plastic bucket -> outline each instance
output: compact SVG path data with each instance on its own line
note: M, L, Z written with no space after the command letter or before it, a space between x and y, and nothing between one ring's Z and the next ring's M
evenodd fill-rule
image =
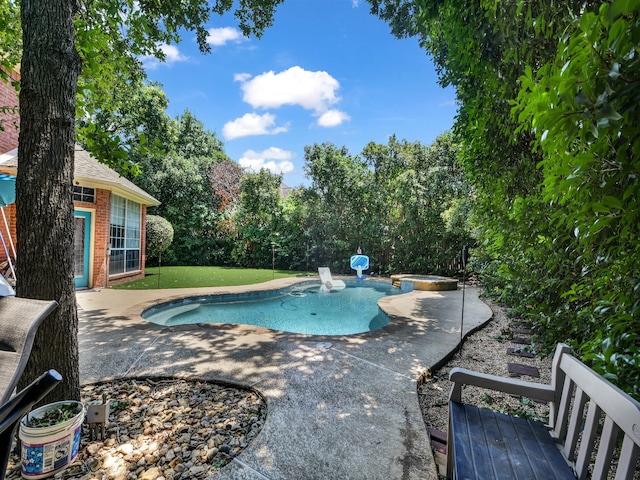
M32 411L29 415L22 418L20 422L19 437L22 444L21 453L22 477L26 479L39 479L51 476L65 468L74 461L78 454L80 442L82 423L84 419L84 408L82 403L74 401L63 401L46 405ZM46 412L63 404L73 404L76 408L77 414L68 420L52 426L44 427L27 427L27 418L41 418Z

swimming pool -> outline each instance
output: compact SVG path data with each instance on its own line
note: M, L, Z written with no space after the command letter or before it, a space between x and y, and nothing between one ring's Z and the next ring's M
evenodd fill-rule
M242 294L226 294L192 297L154 306L142 313L142 317L151 322L166 326L202 323L225 323L253 325L286 332L319 335L345 335L361 333L378 329L389 323L388 318L378 308L377 301L386 296L402 293L389 283L370 280L347 280L345 289L328 292L321 292L317 281L304 283L282 289L263 292L250 292Z

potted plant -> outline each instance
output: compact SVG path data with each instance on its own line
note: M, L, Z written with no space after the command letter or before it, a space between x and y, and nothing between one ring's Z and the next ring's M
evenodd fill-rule
M20 423L19 435L22 445L21 453L22 473L23 478L32 479L39 479L48 477L65 468L74 461L78 454L79 449L82 423L84 419L84 407L81 402L73 401L60 401L40 407L23 417Z

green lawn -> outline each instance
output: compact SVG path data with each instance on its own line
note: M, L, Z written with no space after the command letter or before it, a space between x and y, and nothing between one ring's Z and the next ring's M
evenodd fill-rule
M196 267L184 266L162 266L160 270L156 267L146 268L146 278L112 287L116 289L129 289L138 290L166 288L213 287L262 283L277 278L301 276L309 276L314 274L305 272L278 270L234 268L228 267L206 267L200 266Z

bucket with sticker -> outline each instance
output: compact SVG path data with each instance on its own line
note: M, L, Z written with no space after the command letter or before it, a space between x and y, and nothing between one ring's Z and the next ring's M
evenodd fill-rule
M22 418L20 422L19 436L22 445L21 450L22 478L35 480L44 478L54 475L68 466L76 459L79 450L82 424L84 417L84 407L81 402L73 401L61 401L38 408Z

